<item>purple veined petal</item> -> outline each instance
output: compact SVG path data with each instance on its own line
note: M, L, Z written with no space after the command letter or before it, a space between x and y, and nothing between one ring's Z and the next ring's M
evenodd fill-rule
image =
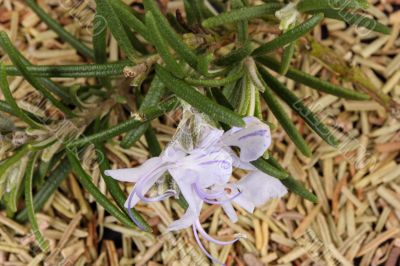
M221 246L224 246L233 244L239 240L240 238L241 237L236 237L236 238L230 241L221 241L214 238L209 235L204 229L201 225L201 224L198 218L195 223L195 227L198 231L206 240Z
M205 248L201 242L196 228L195 224L193 224L192 227L194 235L195 238L198 245L205 255L211 260L215 263L219 264L223 266L225 266L225 264L214 258Z
M287 189L281 182L281 181L258 170L250 173L245 176L238 181L236 185L242 188L243 193L234 200L234 202L246 210L251 213L253 212L255 207L261 206L271 199L283 197L287 193Z
M201 188L197 182L193 184L195 190L197 194L198 194L200 198L216 199L221 197L226 193L222 191L213 193L208 193L206 192L202 189Z
M222 204L222 207L229 219L234 223L236 223L238 221L238 217L234 208L231 202L227 202L229 203Z
M218 151L212 152L205 152L204 150L196 149L190 155L186 157L182 160L178 161L174 167L176 171L182 172L183 171L190 171L194 178L199 180L199 184L201 188L205 188L210 187L216 184L223 184L227 183L232 173L232 158L229 153L222 149Z
M132 213L131 208L132 210L132 204L131 206L132 199L135 194L135 190L133 190L130 194L127 201L127 209L126 207L129 216L131 219L136 225L138 227L143 231L146 229L141 225L141 224L134 216Z
M160 157L153 157L148 160L141 165L137 167L133 168L120 169L110 170L106 170L104 173L105 175L110 176L114 179L125 182L138 182L141 178L142 177L147 175L149 171L151 171L155 168L156 168L160 165L162 161Z
M156 202L161 201L169 197L177 195L177 192L173 190L169 190L164 193L164 194L151 198L144 196L144 193L148 191L162 174L166 171L167 167L161 167L157 169L150 173L145 177L136 185L135 190L136 194L140 199L141 200L145 202Z
M222 137L222 141L225 145L230 146L238 147L240 150L240 160L244 162L250 162L256 160L262 156L271 144L271 135L270 131L269 126L258 119L254 117L248 117L244 118L246 125L244 128L233 128L225 133Z

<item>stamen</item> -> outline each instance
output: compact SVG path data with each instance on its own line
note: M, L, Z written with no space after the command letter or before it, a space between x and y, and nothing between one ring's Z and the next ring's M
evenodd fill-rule
M199 196L200 198L204 199L208 198L209 199L214 199L222 197L224 194L224 192L222 191L214 193L208 193L206 192L202 189L200 187L198 184L199 183L194 183L193 186L196 192Z
M229 202L233 200L242 194L242 192L240 191L238 192L234 195L226 199L219 201L215 201L206 199L206 198L202 200L205 202L211 204L224 204Z
M240 238L240 236L230 241L221 241L216 239L212 237L205 231L201 225L199 220L198 219L195 223L195 225L197 229L200 233L205 239L218 245L224 246L233 244L239 240Z
M220 264L220 265L225 266L225 264L223 263L211 256L205 248L201 242L199 238L198 232L197 232L195 224L193 224L192 227L195 239L198 244L198 245L205 255L215 263Z
M157 202L162 201L170 197L172 197L178 195L178 194L176 191L172 190L168 190L163 194L152 198L146 197L145 197L142 192L138 191L137 194L137 195L142 201L147 202Z
M145 229L137 219L136 219L132 213L131 209L132 209L131 203L132 199L135 194L135 190L133 190L130 194L128 198L128 205L126 209L127 209L128 214L131 219L136 225L138 227L143 231L145 231Z

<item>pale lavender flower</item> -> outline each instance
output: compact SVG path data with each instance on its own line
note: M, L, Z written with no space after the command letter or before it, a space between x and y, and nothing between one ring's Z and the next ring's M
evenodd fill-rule
M186 131L179 131L180 139L169 144L163 153L158 157L151 158L139 167L128 169L109 170L104 173L120 181L136 183L125 204L129 214L134 222L141 227L129 210L141 200L147 202L160 201L178 194L178 191L169 190L160 195L153 198L144 196L158 180L167 172L172 176L189 206L184 215L178 220L169 225L169 230L179 230L192 226L195 237L200 247L207 256L215 262L222 264L210 255L199 240L199 232L204 239L220 245L227 245L232 244L238 240L239 236L231 241L225 242L214 239L205 232L199 221L200 212L203 204L220 204L228 216L233 222L237 221L237 216L232 204L237 204L249 212L253 212L255 207L261 206L270 199L281 197L288 192L279 180L257 170L251 163L262 156L271 144L271 136L269 126L254 117L244 117L246 126L242 128L235 127L226 132L218 129L205 122L200 115L196 114L191 118L202 127L195 127L200 131L195 134L196 141L186 140L187 136L181 137ZM234 167L250 171L244 178L235 183L229 182ZM237 147L240 151L239 157L232 147Z

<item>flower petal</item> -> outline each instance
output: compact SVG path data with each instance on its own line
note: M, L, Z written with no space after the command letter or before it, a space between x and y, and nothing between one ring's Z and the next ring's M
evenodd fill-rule
M283 196L287 193L287 189L279 180L264 173L259 171L254 171L241 179L237 184L242 192L242 194L233 201L249 212L253 212L255 207L258 207L264 204L269 200L275 198L279 198Z
M148 172L147 175L143 176L135 185L134 190L134 195L128 198L128 199L125 203L125 205L126 209L129 205L133 207L141 200L139 199L144 197L143 195L147 193L160 177L164 174L167 169L167 167L166 166L162 166Z
M168 230L169 231L178 231L189 227L193 225L198 218L199 214L190 209L189 208L186 212L180 219L176 220L169 225Z
M254 117L245 117L244 120L246 124L245 128L239 128L235 127L228 131L222 136L222 140L225 145L231 146L235 146L240 148L240 159L245 162L250 162L256 160L262 156L271 144L271 135L269 126L258 119Z
M118 169L114 170L106 170L104 173L105 175L110 176L114 179L125 182L138 182L138 180L146 175L151 171L158 167L162 162L160 158L161 157L155 157L146 161L146 162L139 166L135 168Z
M192 179L193 183L197 183L202 188L207 188L216 184L226 184L228 181L232 173L232 158L226 151L222 150L209 153L199 149L195 149L192 153L176 163L174 166L170 167L170 173L172 170L175 174L171 173L175 179L181 176L186 179L190 176Z
M226 214L233 223L236 223L238 221L238 217L234 208L233 207L232 203L229 202L222 205L222 207Z
M186 212L182 218L174 222L170 225L169 230L178 230L186 228L192 225L199 215L202 207L203 202L197 195L194 190L193 184L197 181L197 175L190 169L172 168L168 170L174 179L178 186L182 194L187 202L189 206Z
M197 144L196 148L201 149L212 149L219 148L220 145L218 145L222 136L224 133L224 131L213 127L207 124L203 124L202 128L201 129L201 134Z

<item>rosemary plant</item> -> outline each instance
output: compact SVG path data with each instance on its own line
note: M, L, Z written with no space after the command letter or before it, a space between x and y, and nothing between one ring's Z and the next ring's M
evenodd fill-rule
M143 0L144 13L137 12L120 0L95 0L97 8L93 29L93 43L89 46L65 30L33 0L25 0L26 4L64 41L72 46L89 63L78 65L32 65L17 49L5 32L0 32L0 47L9 60L0 65L0 85L4 98L0 103L1 119L7 121L3 113L19 118L21 127L8 127L26 133L26 138L20 143L13 143L6 135L11 133L2 128L2 153L6 155L0 164L0 198L9 215L21 223L29 219L41 248L45 251L48 247L38 227L34 213L40 210L70 172L74 173L83 188L95 198L98 203L125 226L136 228L129 216L131 213L142 229L151 231L151 226L133 208L125 209L124 202L126 197L116 181L103 173L110 168L104 146L108 143L117 143L124 149L129 149L144 135L152 155L157 156L162 152L150 122L179 109L183 103L202 113L225 130L244 126L243 117L249 116L264 120L264 114L260 105L264 102L297 148L305 156L312 157L312 150L281 103L285 102L326 143L336 147L339 143L331 129L299 99L296 92L289 89L280 81L282 76L321 92L343 98L362 101L371 98L367 94L333 84L296 69L294 63L308 47L307 43L313 41L309 33L327 18L342 20L348 24L385 34L391 32L386 26L363 15L368 5L364 0L334 0L265 1L256 5L248 0L210 1L183 0L186 15L165 13L156 0ZM61 114L50 118L41 116L37 110L22 110L14 99L8 84L7 76L22 76ZM278 164L270 153L252 162L258 170L277 178L291 191L315 203L318 199ZM112 201L95 186L82 161L82 154L96 146L100 168ZM65 87L51 80L56 77L71 78L85 77L97 79L97 85L89 87ZM279 27L281 32L277 37L260 39L248 27L264 24ZM107 32L115 38L123 54L120 61L107 62ZM124 112L119 121L109 121L110 113L116 110ZM179 196L179 202L187 208L185 201ZM24 199L26 204L17 204ZM135 114L130 118L126 118L131 113Z

